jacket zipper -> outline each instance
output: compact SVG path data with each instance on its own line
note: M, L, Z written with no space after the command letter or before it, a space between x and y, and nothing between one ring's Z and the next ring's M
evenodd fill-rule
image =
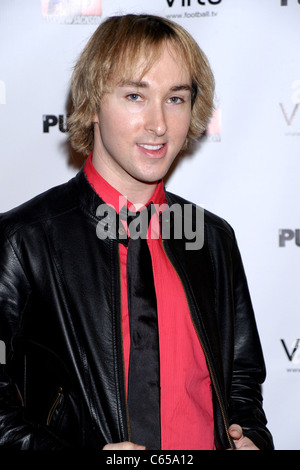
M234 449L229 433L224 411L220 396L216 384L215 379L207 352L200 337L198 330L196 326L192 315L188 298L186 291L185 286L183 285L191 319L199 341L205 356L209 371L213 386L219 405L221 412L224 425L227 437L229 443L231 448ZM178 272L169 256L166 251L164 244L164 240L162 240L163 249L167 257L178 276L180 280L181 278Z
M59 387L58 392L56 398L51 407L47 417L46 424L46 425L50 425L50 423L52 419L53 415L59 404L61 400L63 390L62 387Z

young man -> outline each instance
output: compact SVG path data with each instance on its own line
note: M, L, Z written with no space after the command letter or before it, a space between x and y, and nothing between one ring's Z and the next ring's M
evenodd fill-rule
M71 142L74 148L88 157L83 169L69 183L53 189L1 217L0 286L0 338L7 345L7 364L1 378L1 397L0 444L5 447L27 449L92 448L99 449L273 449L272 438L267 429L260 388L265 376L265 368L244 272L233 231L225 221L206 211L202 219L195 206L164 190L163 179L178 154L203 133L212 111L214 81L208 62L196 43L183 28L162 18L140 15L127 15L107 19L95 32L80 57L73 74L72 90L74 109L69 121ZM195 238L194 243L181 228L189 223ZM138 210L137 220L128 219ZM144 214L151 225L143 225Z

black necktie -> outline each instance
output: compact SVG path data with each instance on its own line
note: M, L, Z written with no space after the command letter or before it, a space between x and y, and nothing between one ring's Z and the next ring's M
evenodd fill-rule
M160 383L159 350L157 312L156 298L151 258L147 242L142 233L137 238L129 240L127 260L128 305L129 313L131 346L130 351L128 383L128 405L131 434L131 441L137 444L145 445L147 449L160 449ZM130 231L130 219L128 222Z

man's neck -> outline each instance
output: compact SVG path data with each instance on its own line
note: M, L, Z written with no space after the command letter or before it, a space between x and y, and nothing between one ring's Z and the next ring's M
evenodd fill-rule
M158 182L148 183L136 180L133 178L129 178L125 181L117 174L111 172L106 166L101 164L101 159L94 154L93 153L92 159L92 163L95 169L101 176L105 180L120 193L128 199L136 208L138 210L140 206L144 206L155 192Z

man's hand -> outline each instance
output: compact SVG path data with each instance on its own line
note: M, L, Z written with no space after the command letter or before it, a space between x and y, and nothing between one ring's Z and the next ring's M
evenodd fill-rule
M237 450L259 450L250 439L244 436L243 433L241 426L240 426L236 424L232 424L229 428L229 433L231 437L232 437Z
M237 450L259 450L251 440L243 435L242 427L236 424L232 424L229 428L229 433L233 440ZM138 445L131 442L124 441L126 442L108 444L103 447L103 450L145 450L145 446Z
M138 445L131 442L125 441L126 442L114 443L105 445L102 450L114 450L112 451L119 450L145 450L145 446Z

